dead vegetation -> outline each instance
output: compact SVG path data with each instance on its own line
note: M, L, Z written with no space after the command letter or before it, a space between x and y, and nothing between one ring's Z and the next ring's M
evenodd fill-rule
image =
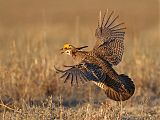
M136 91L134 95L130 100L123 102L122 116L120 116L120 109L121 107L119 103L112 101L106 97L102 90L91 83L80 84L79 86L73 86L71 87L69 83L63 85L63 81L59 79L54 69L53 65L61 66L65 64L69 65L74 62L67 56L59 55L59 50L64 43L67 42L75 43L77 45L82 45L86 44L90 46L91 49L94 44L94 27L90 28L83 23L83 14L81 14L81 19L77 16L73 23L67 23L51 24L43 23L41 27L39 25L35 25L19 27L20 26L5 27L0 29L0 59L0 118L6 120L13 119L37 120L41 119L48 120L60 119L69 120L77 120L81 119L86 120L109 120L118 119L135 120L133 119L142 120L156 120L160 118L160 84L159 80L160 72L160 54L159 47L160 43L159 40L157 23L155 23L150 27L145 30L141 29L142 32L137 33L134 31L127 29L127 34L125 40L125 52L122 63L114 68L120 73L126 73L133 79L136 85ZM94 24L96 24L96 19L94 19ZM90 21L93 21L91 18Z

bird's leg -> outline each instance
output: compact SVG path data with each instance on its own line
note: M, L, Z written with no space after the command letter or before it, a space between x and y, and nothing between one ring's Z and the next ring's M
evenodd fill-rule
M123 113L122 114L123 110L122 106L123 108L122 103L122 97L120 93L120 120L122 119L122 115Z
M119 117L118 115L117 120L122 120L123 109L122 102L122 95L120 93L120 100L119 104L120 102L120 106Z

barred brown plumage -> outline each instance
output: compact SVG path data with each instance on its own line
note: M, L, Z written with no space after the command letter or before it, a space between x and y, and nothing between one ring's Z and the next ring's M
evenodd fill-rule
M100 56L107 60L110 64L116 65L121 61L124 50L124 44L123 42L125 33L124 31L125 27L119 27L125 23L121 23L119 24L113 25L115 21L116 21L119 16L115 17L111 22L111 18L113 14L113 12L112 11L108 18L105 24L104 25L104 21L106 14L105 12L103 19L101 26L100 27L98 22L98 28L96 30L95 35L97 39L95 47L94 46L94 51L97 56ZM102 42L99 42L100 41Z
M83 82L84 81L91 81L104 90L107 96L111 99L117 101L122 101L127 100L133 95L135 90L135 86L132 80L127 76L123 74L118 74L112 67L112 65L118 65L121 60L123 55L124 49L124 45L123 41L125 32L122 30L126 29L124 27L120 27L123 23L113 25L118 18L119 16L115 17L111 22L111 20L113 13L112 11L105 23L105 19L106 13L105 13L100 25L98 22L98 27L95 34L97 39L96 44L93 49L92 51L82 51L81 49L88 47L88 46L79 47L77 48L72 45L68 44L65 44L62 49L61 53L65 53L72 56L74 60L80 60L79 64L71 66L64 66L69 68L65 70L60 70L55 67L55 68L58 73L62 73L62 76L59 78L65 78L64 82L69 81L67 80L71 79L71 84L72 86L74 79L78 85L79 80Z

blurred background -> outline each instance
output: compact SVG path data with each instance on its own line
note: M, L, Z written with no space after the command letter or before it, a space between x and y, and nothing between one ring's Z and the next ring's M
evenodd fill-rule
M49 36L50 34L53 36L50 36L52 40L48 40L48 38L44 39L52 43L52 46L55 41L67 41L71 39L78 39L83 40L87 38L83 38L93 36L92 39L94 39L94 31L97 25L97 20L100 9L103 13L107 8L111 11L114 10L116 14L120 14L120 20L125 22L125 26L127 27L127 37L130 38L125 40L133 42L133 37L143 36L147 38L145 42L150 44L153 39L158 41L159 15L160 17L159 10L159 0L136 0L132 1L124 0L99 0L101 1L91 0L81 1L79 0L75 1L71 0L67 1L43 0L33 0L35 1L29 0L25 1L17 0L12 1L8 0L4 1L0 0L1 7L0 8L0 26L1 35L0 33L1 41L1 49L6 46L7 40L2 37L11 37L13 40L15 36L15 32L19 32L23 34L25 30L30 29L31 33L40 31L45 32L46 36L45 37ZM42 33L34 33L34 37L35 36ZM83 31L87 31L85 34Z
M53 66L56 64L57 67L61 68L63 64L69 65L73 64L72 58L64 55L60 55L59 50L66 42L77 46L88 45L90 50L93 46L95 41L94 33L97 26L99 12L101 9L102 15L107 8L110 12L114 10L116 15L120 15L119 21L125 22L126 29L125 44L125 51L123 60L115 69L120 73L128 74L134 81L137 87L135 94L130 101L136 102L148 97L148 104L156 105L160 97L159 79L160 73L160 53L159 49L160 45L160 25L159 0L90 0L69 0L65 1L59 0L60 1L52 0L13 0L15 1L7 0L0 0L0 77L0 96L8 96L17 101L21 99L28 101L36 99L41 100L51 95L55 97L62 96L65 105L80 103L87 101L94 102L106 101L106 97L102 90L91 83L78 86L71 87L69 83L65 84L58 77L55 73Z

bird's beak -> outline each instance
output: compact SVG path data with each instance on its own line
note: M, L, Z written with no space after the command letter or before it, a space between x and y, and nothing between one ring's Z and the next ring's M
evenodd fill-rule
M62 55L64 52L62 47L60 50Z
M80 50L89 46L82 46L84 47L80 47L76 48L76 49Z

